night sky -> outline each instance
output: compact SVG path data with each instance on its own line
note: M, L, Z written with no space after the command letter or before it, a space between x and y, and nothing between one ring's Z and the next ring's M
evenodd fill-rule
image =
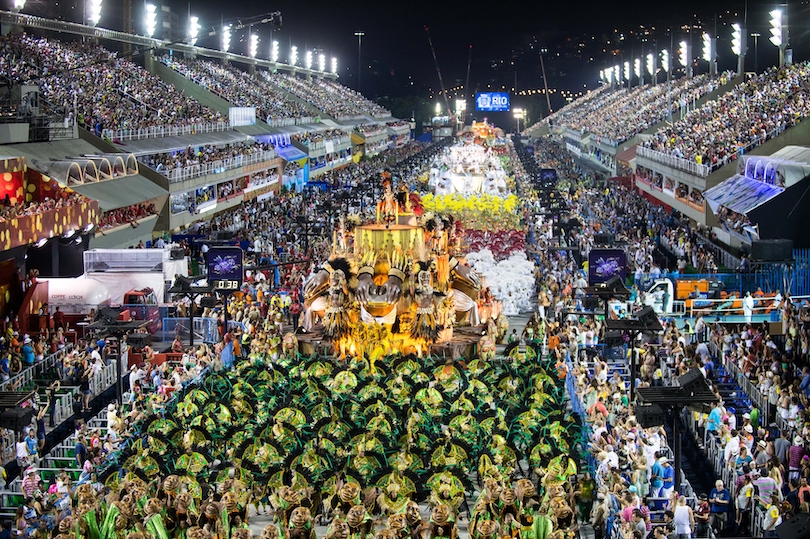
M166 0L185 22L188 11L199 17L203 28L217 27L224 16L225 23L278 10L283 14L283 28L272 36L280 42L281 61L287 61L290 41L302 51L308 48L321 48L328 59L332 54L338 58L342 83L356 88L358 44L353 32L363 30L363 93L375 98L414 96L436 98L439 82L424 27L429 27L446 88L452 88L465 83L469 45L472 49L470 91L504 88L511 92L517 74L517 91L543 87L537 49L547 49L546 66L549 87L574 92L596 87L599 69L630 58L630 50L638 57L641 44L640 26L651 30L646 43L656 42L658 49L669 46L668 28L675 28L674 43L687 36L677 28L695 23L712 32L717 27L720 69L736 68L736 61L730 51L730 23L742 21L746 3L685 0L675 2L623 1L537 2L506 0L487 2L409 2L357 0L353 2L243 0L235 3L218 0L196 0L189 2ZM760 70L776 61L777 51L768 41L768 11L777 4L751 4L748 9L748 32L760 32L758 61ZM66 0L58 7L41 7L52 2L29 0L28 12L39 14L44 10L59 9L64 18L79 11L83 0ZM102 27L121 28L121 0L104 0ZM790 4L792 26L807 28L808 0ZM253 27L261 39L259 56L269 57L270 24ZM804 59L807 37L797 30L790 36L797 60ZM132 0L136 31L140 31L142 1ZM219 37L201 37L198 45L219 48ZM247 45L235 35L232 48L235 52L246 51ZM748 71L753 67L753 38L749 38ZM605 45L616 33L625 33L625 40ZM696 31L694 54L700 56L700 38ZM578 51L577 42L586 41L584 49ZM512 102L521 105L519 95ZM617 51L620 56L612 56L610 50Z

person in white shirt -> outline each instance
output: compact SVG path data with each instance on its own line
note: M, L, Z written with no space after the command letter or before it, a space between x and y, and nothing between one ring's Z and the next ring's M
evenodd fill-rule
M726 463L730 466L734 466L735 462L734 462L739 454L740 446L740 440L737 430L731 432L731 436L727 442L724 451L724 459Z
M751 292L746 292L746 296L743 300L743 309L746 322L750 324L752 317L754 305L754 300L750 293Z

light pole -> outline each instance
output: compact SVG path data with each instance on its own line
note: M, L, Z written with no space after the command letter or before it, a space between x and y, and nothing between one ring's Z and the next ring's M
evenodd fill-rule
M758 39L762 34L755 32L750 34L754 39L754 72L757 73L758 71Z
M517 109L513 109L513 114L516 120L517 134L521 133L520 132L520 121L524 116L524 110L520 108L515 108Z
M362 31L358 31L353 34L358 37L358 92L362 94L361 85L362 61L362 54L361 56L362 48L362 37L366 34Z

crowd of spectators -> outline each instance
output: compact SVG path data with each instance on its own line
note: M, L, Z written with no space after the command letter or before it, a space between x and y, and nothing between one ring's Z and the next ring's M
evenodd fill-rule
M138 157L139 161L158 172L166 175L173 170L212 163L223 162L227 160L252 155L258 153L272 151L274 148L272 144L259 142L241 142L222 146L208 145L195 148L190 146L184 150L173 152L161 153Z
M293 134L293 139L307 146L313 146L326 141L331 141L338 143L341 138L349 137L349 133L342 129L327 129L329 130L300 133Z
M667 83L645 85L632 88L621 88L614 91L606 92L587 100L577 100L578 106L560 112L554 116L554 125L560 125L608 139L619 144L667 118L671 112L674 116L679 110L689 107L691 103L725 84L733 77L733 73L725 72L715 77L705 74L690 78L686 77L672 81L669 92Z
M263 71L262 75L267 81L304 100L314 107L338 119L343 119L366 115L374 117L386 117L392 115L389 111L363 96L359 93L333 81L317 77L310 79L306 79L286 73Z
M290 98L270 85L264 83L251 75L232 66L226 66L206 60L181 60L176 57L166 55L160 58L164 64L194 82L237 106L244 107L256 107L258 119L267 121L308 117L313 115L313 110L300 102Z
M56 198L46 198L42 201L33 201L25 203L12 204L9 196L7 193L0 202L0 222L4 222L9 220L27 216L36 215L48 211L65 207L86 203L88 199L78 193L62 191L60 195Z
M123 225L128 224L134 228L138 226L138 221L144 218L157 214L154 203L150 202L144 202L130 206L107 211L103 213L99 222L98 226L101 231L108 230Z
M104 130L134 129L162 126L180 126L225 121L218 112L209 109L139 66L98 45L88 42L65 42L23 34L10 33L1 39L0 70L13 81L30 82L40 88L41 95L53 105L67 111L74 111L79 123L100 136Z
M670 126L665 127L640 144L650 149L708 166L713 170L736 158L739 152L748 150L765 142L807 117L810 112L810 103L805 97L810 87L810 66L806 62L778 68L773 68L742 83L729 92L695 110L691 111L682 119Z

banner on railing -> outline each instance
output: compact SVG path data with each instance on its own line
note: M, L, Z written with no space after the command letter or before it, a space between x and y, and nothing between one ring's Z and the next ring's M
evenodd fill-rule
M255 125L256 121L256 107L229 107L229 115L230 125L233 127Z

